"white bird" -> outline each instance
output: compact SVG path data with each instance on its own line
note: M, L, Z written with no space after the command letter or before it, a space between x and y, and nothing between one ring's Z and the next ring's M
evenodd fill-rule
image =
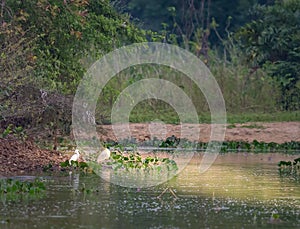
M110 151L108 148L105 148L99 155L97 159L97 163L100 163L104 161L105 160L109 159L110 157L111 152Z
M76 148L75 152L69 160L69 164L72 165L72 161L78 161L80 155L80 151L77 149Z

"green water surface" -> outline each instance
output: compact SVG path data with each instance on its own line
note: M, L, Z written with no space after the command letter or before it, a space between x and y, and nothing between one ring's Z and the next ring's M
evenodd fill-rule
M72 174L65 173L53 175L43 174L47 189L43 196L36 198L25 198L9 199L2 195L0 205L0 228L98 228L240 228L300 228L300 180L299 173L287 174L280 174L277 167L278 159L292 159L298 156L275 153L269 154L233 153L229 154L219 155L217 160L207 172L200 174L198 170L202 155L197 154L183 172L166 183L158 186L144 189L120 187L103 180L96 175L73 172ZM20 179L32 179L34 178L25 176ZM161 195L166 188L170 188L165 193ZM173 191L176 197L170 192ZM84 187L86 191L82 191Z

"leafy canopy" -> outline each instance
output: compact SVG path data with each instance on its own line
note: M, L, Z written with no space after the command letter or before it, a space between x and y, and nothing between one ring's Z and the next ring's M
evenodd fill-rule
M251 14L253 20L242 27L236 35L236 37L240 43L240 46L245 56L245 62L250 64L253 69L264 68L273 77L280 82L282 93L281 105L284 110L296 110L300 108L299 100L300 94L300 1L294 0L288 0L286 1L278 1L272 6L257 5L252 9Z

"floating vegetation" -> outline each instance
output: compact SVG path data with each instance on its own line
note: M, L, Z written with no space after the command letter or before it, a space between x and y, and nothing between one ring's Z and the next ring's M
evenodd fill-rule
M174 151L175 149L179 150L200 151L204 151L207 149L209 142L204 142L190 141L186 139L181 139L176 137L173 135L170 137L166 138L166 140L160 140L156 138L142 142L138 142L134 139L124 139L119 142L114 142L104 143L108 146L113 145L114 148L124 148L134 150L138 147L152 147L154 151ZM300 142L294 141L286 142L284 143L266 142L255 140L251 142L239 141L223 141L221 147L220 152L224 153L229 152L255 152L259 153L266 152L281 152L279 151L288 152L300 152Z
M82 162L74 161L69 162L69 160L67 160L65 161L60 163L60 166L65 168L69 167L70 168L79 168L83 169L89 166L88 165L86 162Z
M180 138L175 137L177 136L172 135L171 137L166 138L166 140L162 142L159 146L160 147L177 147L177 146L180 142Z
M295 158L293 162L291 161L280 161L278 164L279 168L279 172L281 176L288 176L292 175L293 176L298 180L300 176L300 158Z
M101 162L93 161L82 162L74 161L69 162L69 160L60 163L62 170L70 171L74 170L81 171L85 173L94 173L98 174L102 171L108 169L115 172L132 172L151 171L157 173L158 175L164 173L176 172L178 169L177 163L173 160L166 157L159 157L155 155L151 154L145 156L141 156L139 152L133 151L128 152L117 149L118 150L112 150L109 158Z
M10 179L1 179L0 182L0 195L1 199L3 198L10 199L14 199L14 200L22 198L29 195L31 197L40 197L44 192L46 188L44 182L43 183L40 179L36 179L33 181L21 181L16 179L12 179L8 178Z
M281 168L285 168L287 167L296 169L300 169L300 158L295 158L293 162L289 161L280 161L278 164L279 167Z
M16 193L20 194L25 193L29 193L34 194L39 193L45 190L45 185L41 180L37 179L36 179L33 181L22 181L14 179L9 179L1 179L0 182L0 194L12 193Z
M273 152L286 151L300 151L300 142L293 141L289 142L282 143L268 142L270 143L255 140L251 142L237 141L223 141L220 152L270 152L275 151ZM185 139L180 139L172 136L168 138L164 141L161 141L158 145L158 141L154 139L151 141L143 142L142 146L152 146L160 148L177 148L190 149L198 151L205 151L208 146L208 142L192 142Z
M275 152L282 151L299 151L300 147L300 142L297 142L293 141L280 144L278 143L272 142L268 143L260 141L255 140L252 142L245 142L239 141L241 142L236 142L232 141L224 142L223 143L221 150L222 152L233 151L262 152L266 152L277 151Z
M147 156L143 157L137 152L122 152L118 150L116 150L111 152L110 160L106 162L106 165L108 165L115 170L122 169L127 169L125 170L134 169L138 169L151 170L149 169L160 171L164 168L166 168L168 172L169 171L175 171L178 169L177 165L175 161L168 158L162 158L155 156Z
M297 142L293 141L280 144L278 143L272 142L268 143L264 142L260 142L256 140L252 141L254 142L232 141L227 141L223 142L221 149L221 152L270 152L275 151L273 152L286 151L299 151L300 149L300 142ZM198 143L198 148L203 149L207 148L207 143Z
M93 170L94 173L100 176L105 180L118 185L123 186L134 188L150 187L166 181L173 176L178 172L179 168L176 162L170 158L166 157L161 157L153 153L149 153L141 155L138 151L129 151L112 150L109 158L101 162L93 161L88 161L89 168ZM172 157L175 155L171 155Z

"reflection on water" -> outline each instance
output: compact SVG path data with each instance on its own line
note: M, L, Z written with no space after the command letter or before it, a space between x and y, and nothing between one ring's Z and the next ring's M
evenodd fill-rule
M44 198L31 201L0 201L0 228L135 228L251 228L255 227L272 228L296 228L300 226L300 183L298 177L280 177L276 165L279 160L289 160L296 157L277 154L246 154L240 153L220 155L215 163L206 173L200 174L198 171L201 155L196 155L189 166L179 175L163 185L146 189L132 188L124 188L105 181L95 175L74 174L62 176L48 177L47 193ZM177 199L168 191L156 198L168 187L176 193ZM81 192L82 186L90 189L91 193Z
M249 199L268 200L276 198L283 199L300 199L300 192L299 179L297 183L297 177L290 176L286 178L279 176L277 164L279 160L292 160L298 156L296 156L277 154L273 154L234 153L228 154L219 155L217 160L211 168L206 173L200 174L198 167L202 155L197 155L187 168L177 177L175 186L180 190L185 190L189 193L194 194L200 194L210 196L214 193L216 196L223 197L229 197L243 199ZM300 176L298 172L298 180Z

